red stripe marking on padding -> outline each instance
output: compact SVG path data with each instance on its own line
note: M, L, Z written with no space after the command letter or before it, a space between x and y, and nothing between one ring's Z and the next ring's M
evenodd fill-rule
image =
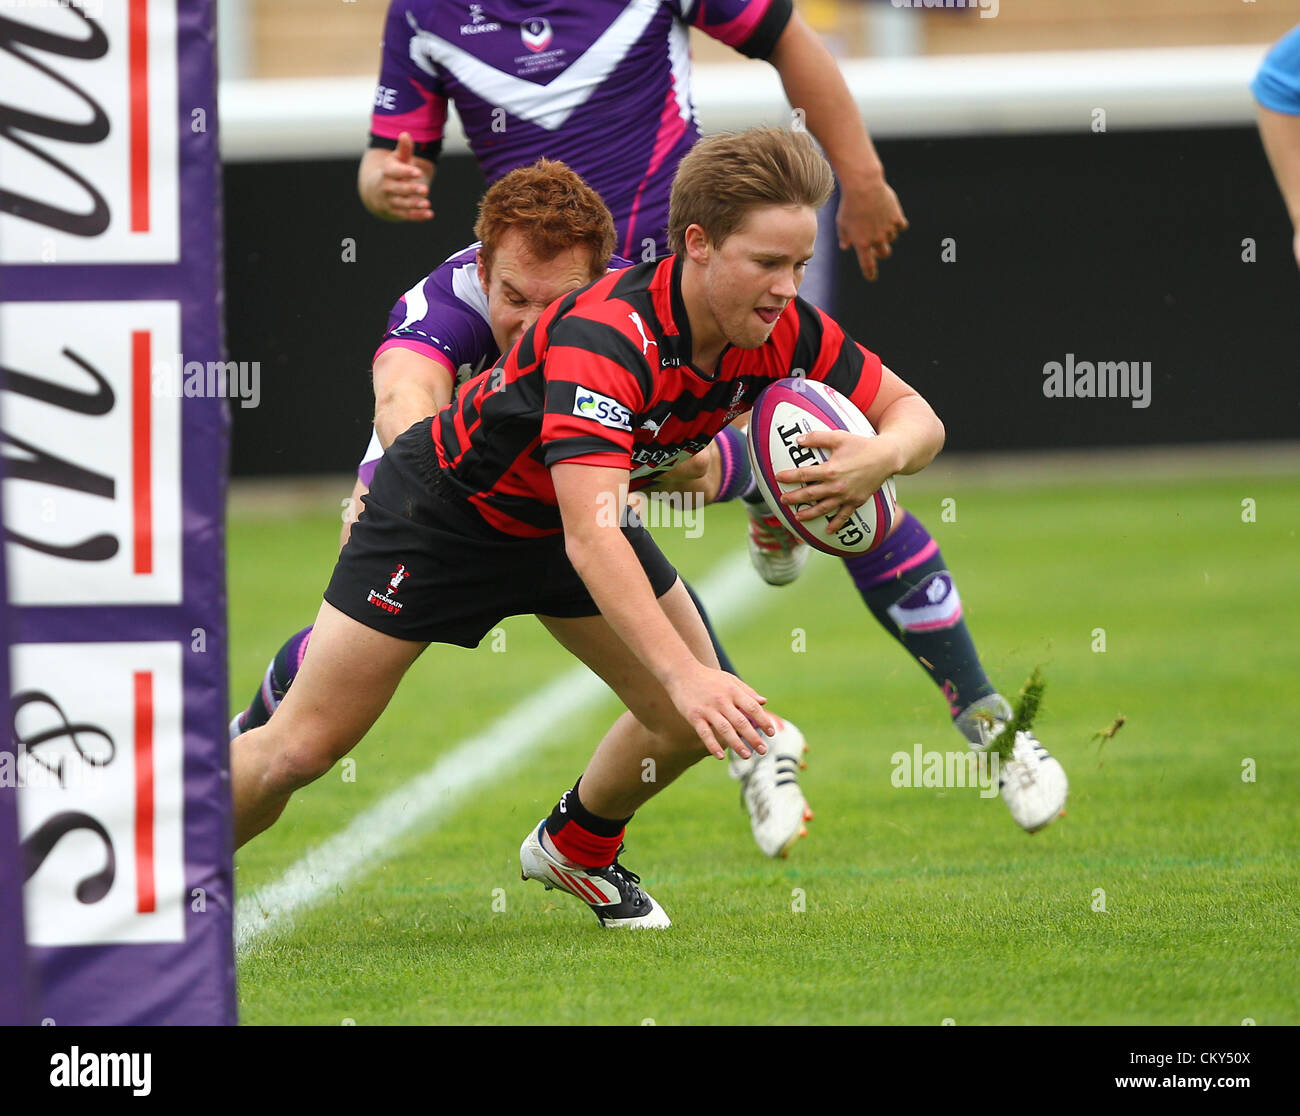
M148 0L130 0L128 36L130 169L131 232L150 232L149 153L149 113Z
M156 890L154 874L154 780L153 737L154 732L153 677L151 671L134 672L134 720L136 805L135 810L135 842L137 909L139 913L153 913L156 909Z
M151 360L151 334L147 331L132 331L132 481L133 503L133 573L140 575L153 573L152 531L151 390L150 372Z

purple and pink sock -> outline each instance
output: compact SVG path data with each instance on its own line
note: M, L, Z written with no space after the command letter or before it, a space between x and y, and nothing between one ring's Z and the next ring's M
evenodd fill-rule
M249 731L267 723L287 692L303 661L312 630L310 626L292 635L282 646L273 658L265 671L261 685L247 708L237 718L231 729L240 733Z
M893 532L876 551L844 561L865 604L883 627L907 649L944 695L954 721L976 701L997 693L981 664L965 621L961 600L952 573L946 569L940 549L925 527L907 510Z

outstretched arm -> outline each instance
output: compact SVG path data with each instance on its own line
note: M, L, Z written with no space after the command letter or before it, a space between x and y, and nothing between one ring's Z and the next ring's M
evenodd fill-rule
M1258 110L1261 140L1283 197L1295 232L1293 247L1298 267L1300 264L1300 115L1285 114L1260 106Z
M627 494L628 471L564 460L550 468L563 523L567 555L610 627L666 690L676 708L712 754L721 759L728 745L746 759L750 749L766 749L759 731L776 728L754 691L735 676L705 666L696 658L660 606L632 548L619 527Z
M381 445L386 449L397 437L414 423L426 417L434 415L450 402L454 387L453 373L446 366L404 348L391 348L381 353L375 361L373 371L374 392L376 404L374 426Z
M796 12L782 33L769 59L778 71L791 106L802 110L809 131L820 142L840 181L841 197L837 223L841 248L853 247L865 278L876 280L879 261L891 255L891 242L908 227L897 197L885 180L884 169L834 57Z

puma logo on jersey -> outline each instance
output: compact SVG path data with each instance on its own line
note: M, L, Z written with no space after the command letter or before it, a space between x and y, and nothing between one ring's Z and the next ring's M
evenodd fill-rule
M642 339L643 345L643 357L647 354L649 345L654 345L658 348L657 341L650 339L647 335L643 326L642 320L637 312L633 311L628 316L636 328Z

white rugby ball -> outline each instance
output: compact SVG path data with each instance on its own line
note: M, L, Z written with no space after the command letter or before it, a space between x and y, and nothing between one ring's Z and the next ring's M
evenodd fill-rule
M759 489L776 515L790 531L816 549L845 558L865 554L880 546L898 516L897 499L893 478L888 479L834 536L825 530L832 516L802 522L794 514L811 504L792 506L781 503L778 496L803 486L776 482L775 473L788 469L820 464L830 457L829 449L799 446L795 439L801 434L814 431L840 430L873 438L877 433L853 402L833 388L817 380L793 377L780 380L763 389L753 408L747 439L751 465Z

